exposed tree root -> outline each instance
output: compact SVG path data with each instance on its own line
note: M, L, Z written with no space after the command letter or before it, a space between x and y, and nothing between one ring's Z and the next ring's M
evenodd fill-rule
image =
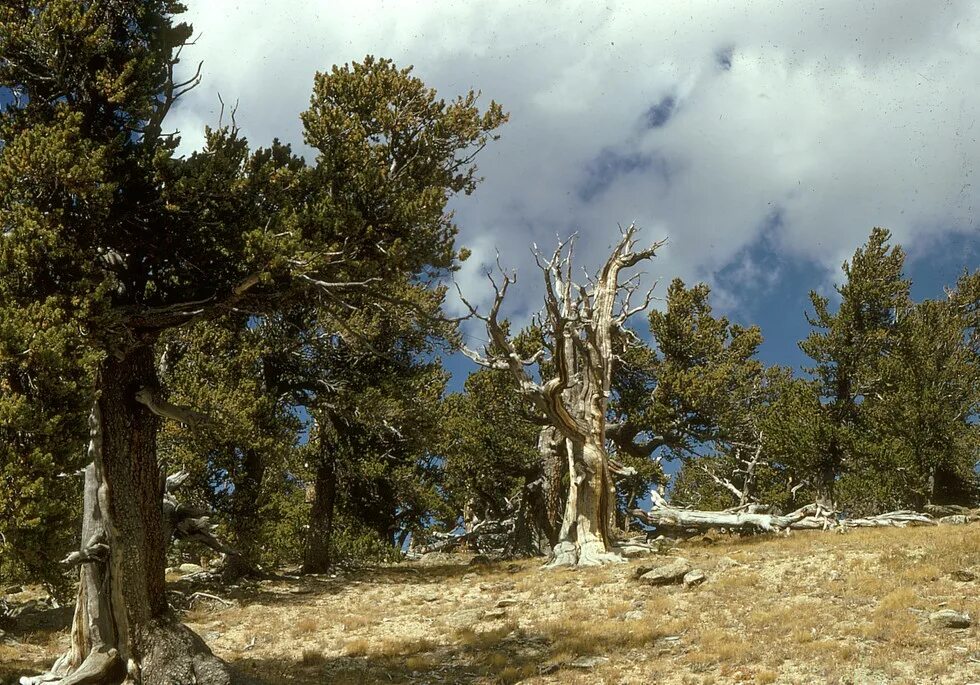
M607 550L605 544L600 539L594 539L581 544L565 541L558 544L553 551L553 557L543 568L550 569L569 567L591 567L614 563L621 563L626 561L625 557L615 548Z

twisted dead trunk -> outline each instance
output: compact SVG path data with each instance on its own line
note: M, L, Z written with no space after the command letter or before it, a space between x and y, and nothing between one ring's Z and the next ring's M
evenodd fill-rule
M502 286L490 277L496 294L489 314L484 316L463 300L474 316L484 320L491 343L482 354L463 347L464 354L483 367L510 371L520 390L550 424L556 438L559 434L565 441L569 480L561 529L549 566L592 565L621 560L614 537L616 494L606 450L606 420L617 344L628 344L624 325L630 316L646 308L652 295L649 291L642 305L631 307L630 298L639 287L636 276L620 284L620 272L652 257L663 242L636 251L635 225L621 231L621 238L599 271L585 286L573 282L573 241L561 242L549 260L535 250L534 256L544 278L545 298L542 325L547 347L524 359L497 317L507 289L517 278L504 273ZM526 367L539 363L546 352L551 352L551 377L543 383L536 382L526 371Z
M575 443L570 441L568 462L570 485L558 543L548 566L555 567L572 565L591 566L622 560L616 549L611 525L615 515L615 490L604 445L598 445L593 442Z

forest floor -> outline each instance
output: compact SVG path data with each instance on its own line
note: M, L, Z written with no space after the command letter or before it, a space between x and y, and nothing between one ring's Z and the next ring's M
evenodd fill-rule
M425 562L345 571L319 576L273 580L233 588L204 588L230 604L201 596L183 618L218 654L236 666L242 683L272 684L425 683L648 683L675 684L770 683L789 684L980 683L980 524L927 528L854 530L842 535L831 532L798 532L789 537L720 538L686 543L663 554L595 569L544 571L536 561L469 564L466 556L440 555ZM42 672L66 645L70 609L28 614L0 639L0 684L17 673ZM707 574L707 581L696 587L646 585L633 578L638 567L665 563L680 555ZM975 622L967 629L943 628L929 621L928 615L943 608L967 612ZM187 582L172 576L171 588L188 594ZM6 597L13 607L31 592Z

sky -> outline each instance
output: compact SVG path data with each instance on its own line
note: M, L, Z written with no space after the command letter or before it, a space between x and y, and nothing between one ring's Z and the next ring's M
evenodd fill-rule
M497 259L520 274L504 313L520 323L541 307L541 284L528 248L533 242L547 250L558 237L578 232L581 265L594 270L618 236L617 224L637 223L644 241L670 240L646 269L648 284L660 279L660 294L673 277L710 283L715 308L738 322L760 324L766 339L761 354L767 362L800 365L804 360L795 343L808 331L804 315L809 289L831 294L842 264L877 225L888 228L909 253L908 270L916 297L938 297L962 270L980 267L979 187L973 173L980 160L980 2L948 0L781 2L775 0L608 2L321 0L189 0L188 16L200 38L185 54L187 70L203 59L204 83L181 101L168 122L182 132L184 153L202 144L204 124L217 124L222 100L238 103L236 122L256 147L277 137L303 149L299 113L307 107L314 73L370 55L393 58L448 98L474 89L503 105L511 120L477 160L484 181L473 195L453 200L462 245L474 251L456 278L469 301L486 303L490 295L484 272ZM457 357L449 362L458 384L471 366ZM465 329L471 345L485 337L475 321Z

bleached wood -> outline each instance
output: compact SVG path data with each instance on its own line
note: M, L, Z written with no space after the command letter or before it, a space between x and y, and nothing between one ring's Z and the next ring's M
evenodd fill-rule
M518 352L498 317L508 289L517 278L501 270L499 281L488 274L495 295L488 314L484 315L462 298L472 315L484 321L491 343L481 353L465 347L465 354L483 367L510 371L521 392L564 438L568 465L568 491L561 529L548 566L595 565L623 560L613 538L616 493L613 472L606 449L606 421L617 342L625 337L625 320L645 307L630 306L630 297L639 285L636 276L621 282L620 272L654 256L665 240L644 249L636 249L636 226L621 229L620 239L598 273L582 286L573 279L574 237L560 243L549 257L534 248L533 255L543 278L545 294L540 324L548 340L547 348L525 359ZM553 376L538 383L526 369L544 358L549 351Z
M705 531L712 529L734 530L742 532L777 532L791 530L817 530L874 527L902 527L928 525L937 525L937 521L927 514L905 510L890 512L875 516L856 518L837 518L835 513L824 508L818 503L809 504L786 515L763 514L739 510L717 511L703 511L679 508L670 505L660 493L653 489L651 493L651 510L634 509L631 513L643 523L654 526L659 530L674 532Z

